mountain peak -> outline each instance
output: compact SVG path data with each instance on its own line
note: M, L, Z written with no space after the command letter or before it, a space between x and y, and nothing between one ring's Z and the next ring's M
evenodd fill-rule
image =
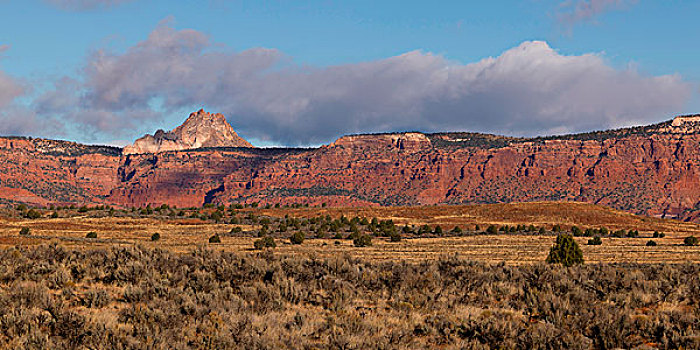
M183 124L171 131L167 132L159 130L153 135L148 134L136 140L133 145L126 146L123 151L124 154L145 153L155 153L167 151L172 151L205 147L254 147L238 135L227 121L224 115L219 113L209 113L201 109L198 111L190 114Z

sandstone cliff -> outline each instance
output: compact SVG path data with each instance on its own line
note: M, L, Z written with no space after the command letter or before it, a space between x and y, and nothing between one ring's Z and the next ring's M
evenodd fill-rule
M202 110L191 114L182 125L171 131L167 132L159 130L153 135L146 135L136 140L134 144L124 147L123 154L152 153L156 153L168 151L176 151L188 149L193 149L205 147L253 147L250 143L238 136L232 127L226 120L225 116L219 113L215 114L208 113Z
M34 193L36 203L88 200L127 206L159 205L198 206L207 203L259 202L268 203L299 203L341 205L392 205L486 203L521 201L584 201L644 214L700 220L700 128L696 117L685 117L655 125L544 138L525 139L472 133L446 133L436 134L404 133L346 136L329 145L314 149L209 148L156 153L123 154L91 148L60 152L36 140L0 139L0 162L7 170L0 177L0 198L31 198ZM22 188L22 192L9 193L2 188Z
M117 172L120 165L121 150L115 147L95 146L87 146L71 142L25 138L0 138L0 167L4 170L0 171L0 202L22 202L40 205L66 203L104 203L104 199L117 185Z

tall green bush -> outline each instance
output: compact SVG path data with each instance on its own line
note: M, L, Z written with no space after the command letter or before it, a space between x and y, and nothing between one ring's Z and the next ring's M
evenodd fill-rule
M546 260L547 263L554 264L561 264L568 267L571 266L584 263L583 254L579 246L571 235L567 234L557 235L555 245L551 247L549 254Z

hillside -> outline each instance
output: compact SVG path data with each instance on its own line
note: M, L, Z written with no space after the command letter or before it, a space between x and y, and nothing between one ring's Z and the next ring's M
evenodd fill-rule
M0 177L0 197L9 202L37 196L30 201L38 204L76 202L107 203L124 206L138 206L167 204L181 207L200 206L205 203L252 203L369 206L494 203L545 201L576 201L600 204L634 213L696 220L700 201L700 135L696 116L687 116L654 125L581 134L536 138L517 138L471 133L442 133L438 134L404 133L344 136L328 146L312 149L263 149L228 147L211 147L154 153L126 154L115 148L86 146L58 141L8 138L0 139L0 162L6 170Z

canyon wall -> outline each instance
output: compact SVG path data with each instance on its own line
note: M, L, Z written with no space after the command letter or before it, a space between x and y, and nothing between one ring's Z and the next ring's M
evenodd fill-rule
M340 205L396 205L486 203L521 201L584 201L644 214L696 220L700 195L700 134L693 131L675 132L679 128L668 122L648 127L538 139L521 139L465 133L435 134L408 133L346 136L329 145L313 149L207 148L156 153L124 154L118 149L93 147L55 141L23 139L0 139L0 163L5 169L0 176L0 197L8 201L31 198L37 204L74 202L103 203L124 206L136 206L168 204L180 207L199 206L205 203L298 203Z

